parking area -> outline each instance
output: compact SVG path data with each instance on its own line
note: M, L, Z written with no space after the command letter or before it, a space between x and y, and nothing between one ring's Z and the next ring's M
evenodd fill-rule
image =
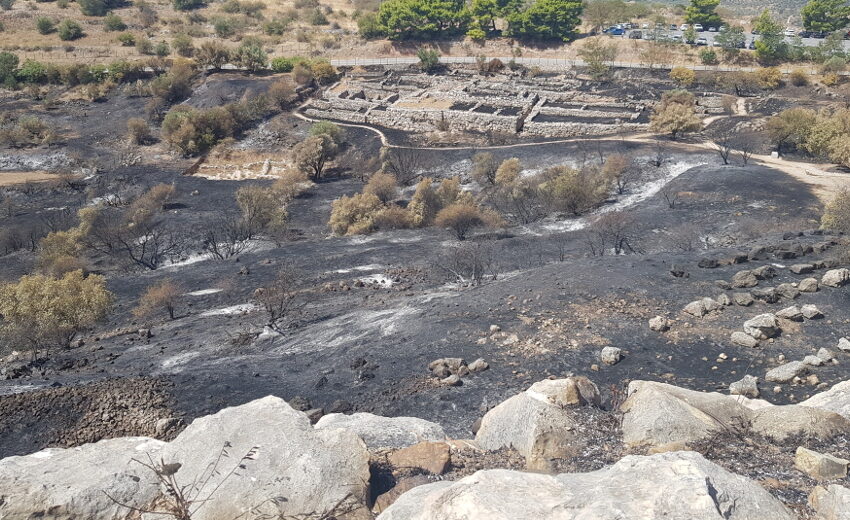
M605 31L610 37L629 39L655 40L676 43L685 43L684 33L688 26L666 25L662 28L656 28L651 24L629 24L618 24L618 26L613 26ZM788 43L792 43L799 36L803 45L812 47L817 46L825 39L826 33L813 34L789 28L786 32L785 39ZM720 47L719 43L715 43L717 36L723 32L714 28L696 28L696 41L691 45L715 47ZM742 48L754 49L754 42L758 40L759 36L749 32L744 34L745 40ZM845 49L850 50L850 40L846 36L842 44Z

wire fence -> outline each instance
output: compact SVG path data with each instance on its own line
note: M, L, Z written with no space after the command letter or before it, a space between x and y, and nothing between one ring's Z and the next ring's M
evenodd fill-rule
M700 65L684 63L680 64L666 63L662 64L642 62L615 61L606 63L613 68L670 70L674 67L684 67L695 71L716 72L755 72L760 67L746 67L723 65ZM485 57L485 59L498 59L505 63L512 60L518 64L552 70L565 70L585 66L585 61L578 59L548 58L518 57L498 57ZM335 66L397 66L414 64L419 62L417 57L377 57L369 58L331 59L331 64ZM481 57L469 56L440 56L440 62L446 64L473 64L479 61ZM821 72L814 67L799 66L779 68L783 74L788 74L794 71L801 71L810 75L816 75ZM848 75L848 72L841 72L842 75Z

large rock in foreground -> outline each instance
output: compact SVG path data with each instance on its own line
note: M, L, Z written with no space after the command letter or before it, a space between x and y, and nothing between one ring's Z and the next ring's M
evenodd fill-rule
M306 415L293 409L282 399L270 396L236 407L226 408L212 415L196 419L173 441L166 446L160 455L165 462L183 464L177 474L179 482L190 482L216 468L205 487L209 491L218 488L191 519L196 520L216 520L234 518L283 517L328 514L338 503L350 500L352 504L364 504L360 516L368 519L368 512L365 508L369 478L369 455L363 441L351 431L339 429L314 430ZM226 476L249 451L256 452L234 476ZM228 457L219 460L220 451L226 448Z
M588 404L598 405L600 400L599 393L595 385L583 376L556 380L545 380L535 383L526 391L508 399L495 407L484 416L475 439L481 447L490 450L512 447L525 457L527 466L532 469L548 470L550 459L574 456L585 446L580 430L581 422L575 416L577 407Z
M35 519L65 520L80 519L114 520L127 518L132 511L116 502L138 508L147 508L159 495L158 480L154 474L132 459L149 463L148 454L154 458L165 443L153 439L138 437L105 440L69 449L46 449L30 455L10 457L0 461L0 518L12 520Z
M850 489L836 484L832 484L827 487L823 487L819 486L815 487L809 497L809 504L818 514L817 518L825 520L850 520Z
M553 476L504 470L481 471L455 482L446 481L417 487L401 496L395 503L379 516L378 520L576 520L644 520L665 518L680 520L791 520L796 517L779 501L749 479L730 473L693 452L669 452L651 456L628 456L608 468L588 473L564 474Z
M749 417L749 410L740 404L738 399L718 393L706 393L681 388L668 384L646 381L632 381L628 388L628 397L620 408L624 413L622 426L623 438L626 443L636 445L640 444L661 445L672 443L683 443L696 442L710 437L716 433L746 422Z
M631 381L628 391L629 396L620 408L624 412L622 424L623 439L627 444L660 446L675 443L693 444L709 439L715 435L731 431L746 431L781 441L794 436L826 440L843 435L850 435L850 420L824 407L820 409L811 406L795 405L775 406L763 400L745 398L741 396L729 396L714 392L708 393L685 389L662 383L643 381Z
M385 417L367 413L356 413L349 415L336 413L323 416L316 424L316 429L324 429L341 428L352 431L362 439L370 450L385 448L399 449L409 447L424 441L441 441L446 440L446 434L440 425L426 420L414 417Z

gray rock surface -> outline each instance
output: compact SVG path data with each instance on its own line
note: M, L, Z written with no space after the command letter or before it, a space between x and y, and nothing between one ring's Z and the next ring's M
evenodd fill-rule
M757 377L749 375L745 375L741 380L734 382L729 385L729 390L731 395L742 395L751 398L756 398L759 396L758 381Z
M331 414L323 416L316 424L316 429L331 429L342 428L352 432L361 438L369 450L373 450L381 448L405 448L426 441L441 441L446 439L446 434L440 425L426 420L414 417L386 417L360 412L349 415L341 414Z
M776 316L770 313L765 313L754 317L746 321L743 326L744 332L757 339L766 339L778 336L782 332L776 317Z
M511 446L526 458L527 468L541 470L549 469L551 459L573 456L583 449L586 441L578 432L578 423L575 417L574 408L586 404L599 404L599 390L586 378L576 377L556 380L544 380L534 384L527 390L504 401L486 413L476 434L476 441L484 449L494 450Z
M817 513L817 518L823 520L850 520L850 489L840 485L832 484L827 487L816 486L809 497L809 504Z
M697 453L680 451L646 456L627 456L610 467L587 473L547 475L504 470L483 470L455 482L444 481L417 487L402 496L379 516L378 520L630 520L670 519L683 520L791 520L796 518L781 502L751 480L731 473L708 461Z
M732 333L731 340L733 344L745 347L753 348L758 346L759 342L757 339L746 333L738 331Z
M281 399L270 396L235 407L226 408L212 415L196 419L173 441L164 447L160 455L167 463L177 462L182 464L178 474L185 483L217 468L205 488L218 488L211 498L193 516L193 520L218 520L224 518L235 518L251 509L253 515L290 516L326 513L347 496L356 503L364 504L356 518L365 518L369 476L369 455L363 442L351 431L340 429L314 429L306 415L293 409ZM256 453L235 476L224 478L243 456L256 447ZM226 446L229 456L214 466L221 449Z
M622 356L622 349L615 347L608 346L603 348L600 354L600 359L604 364L611 365L617 364L621 360Z
M850 269L844 268L840 268L827 271L823 276L821 280L821 285L834 288L841 287L849 283L850 283Z
M791 381L795 377L806 374L808 370L807 365L801 361L792 361L769 370L764 377L766 381L781 383L786 383Z
M158 481L153 473L131 459L135 458L148 464L147 453L155 459L165 443L141 436L106 440L68 449L52 448L24 456L11 457L0 460L0 518L18 520L42 518L53 520L91 519L104 520L126 519L131 510L115 503L106 494L123 504L141 508L145 508L159 496Z
M824 453L821 453L801 446L797 448L795 455L795 467L809 476L818 480L830 480L844 478L847 474L848 465L850 461Z
M839 414L850 420L850 379L836 384L831 388L823 392L819 393L800 403L800 405L810 407L831 411Z
M850 421L836 413L826 410L797 405L786 405L765 407L754 411L751 418L751 431L780 442L795 436L828 440L840 435L850 435Z
M798 285L799 290L804 293L813 293L818 291L819 287L819 281L815 278L807 278L800 281Z

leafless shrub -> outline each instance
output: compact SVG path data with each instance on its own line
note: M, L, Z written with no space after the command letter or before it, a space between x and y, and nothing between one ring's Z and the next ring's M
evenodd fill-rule
M268 316L267 324L270 328L280 331L286 325L285 320L290 322L301 310L305 304L299 299L301 286L299 273L292 265L285 265L279 270L275 279L264 287L259 288L254 291L253 299L264 309Z
M725 132L713 140L714 147L723 161L724 166L729 164L729 158L733 150L731 138L728 132Z
M597 217L585 231L585 241L592 256L603 256L609 252L618 255L638 252L637 245L639 239L637 222L628 214L621 211L613 211Z
M228 450L232 445L226 441L218 456L210 463L202 474L195 477L190 483L182 484L178 481L177 474L181 466L180 462L166 463L163 459L156 463L149 453L147 462L136 459L131 460L153 472L164 491L163 502L154 509L140 508L120 502L105 492L106 496L115 503L139 514L163 515L178 520L190 520L204 505L210 501L221 486L232 477L241 475L240 471L246 469L247 463L254 460L259 450L257 446L252 447L246 454L241 457L229 472L222 474L218 466L230 457ZM221 477L217 485L212 486L213 477Z
M382 149L382 168L384 172L394 175L397 181L403 186L408 186L421 177L423 166L424 168L424 155L422 151L413 149L389 148Z
M684 224L671 230L669 234L669 240L672 247L676 250L683 252L689 252L694 251L700 248L702 244L700 237L702 231L699 226L691 224Z
M678 190L672 186L672 183L667 183L661 188L660 193L666 202L669 209L674 209L678 201L680 194L679 190Z
M464 242L448 248L436 261L436 267L444 272L454 281L459 284L477 286L488 278L495 280L500 270L495 248L491 242Z
M204 230L204 235L202 245L203 250L215 258L223 260L229 258L239 255L249 247L250 231L244 219L224 218L214 222L211 226Z
M737 151L744 165L746 165L756 150L757 144L757 137L752 133L749 132L740 134L734 138L733 146Z

